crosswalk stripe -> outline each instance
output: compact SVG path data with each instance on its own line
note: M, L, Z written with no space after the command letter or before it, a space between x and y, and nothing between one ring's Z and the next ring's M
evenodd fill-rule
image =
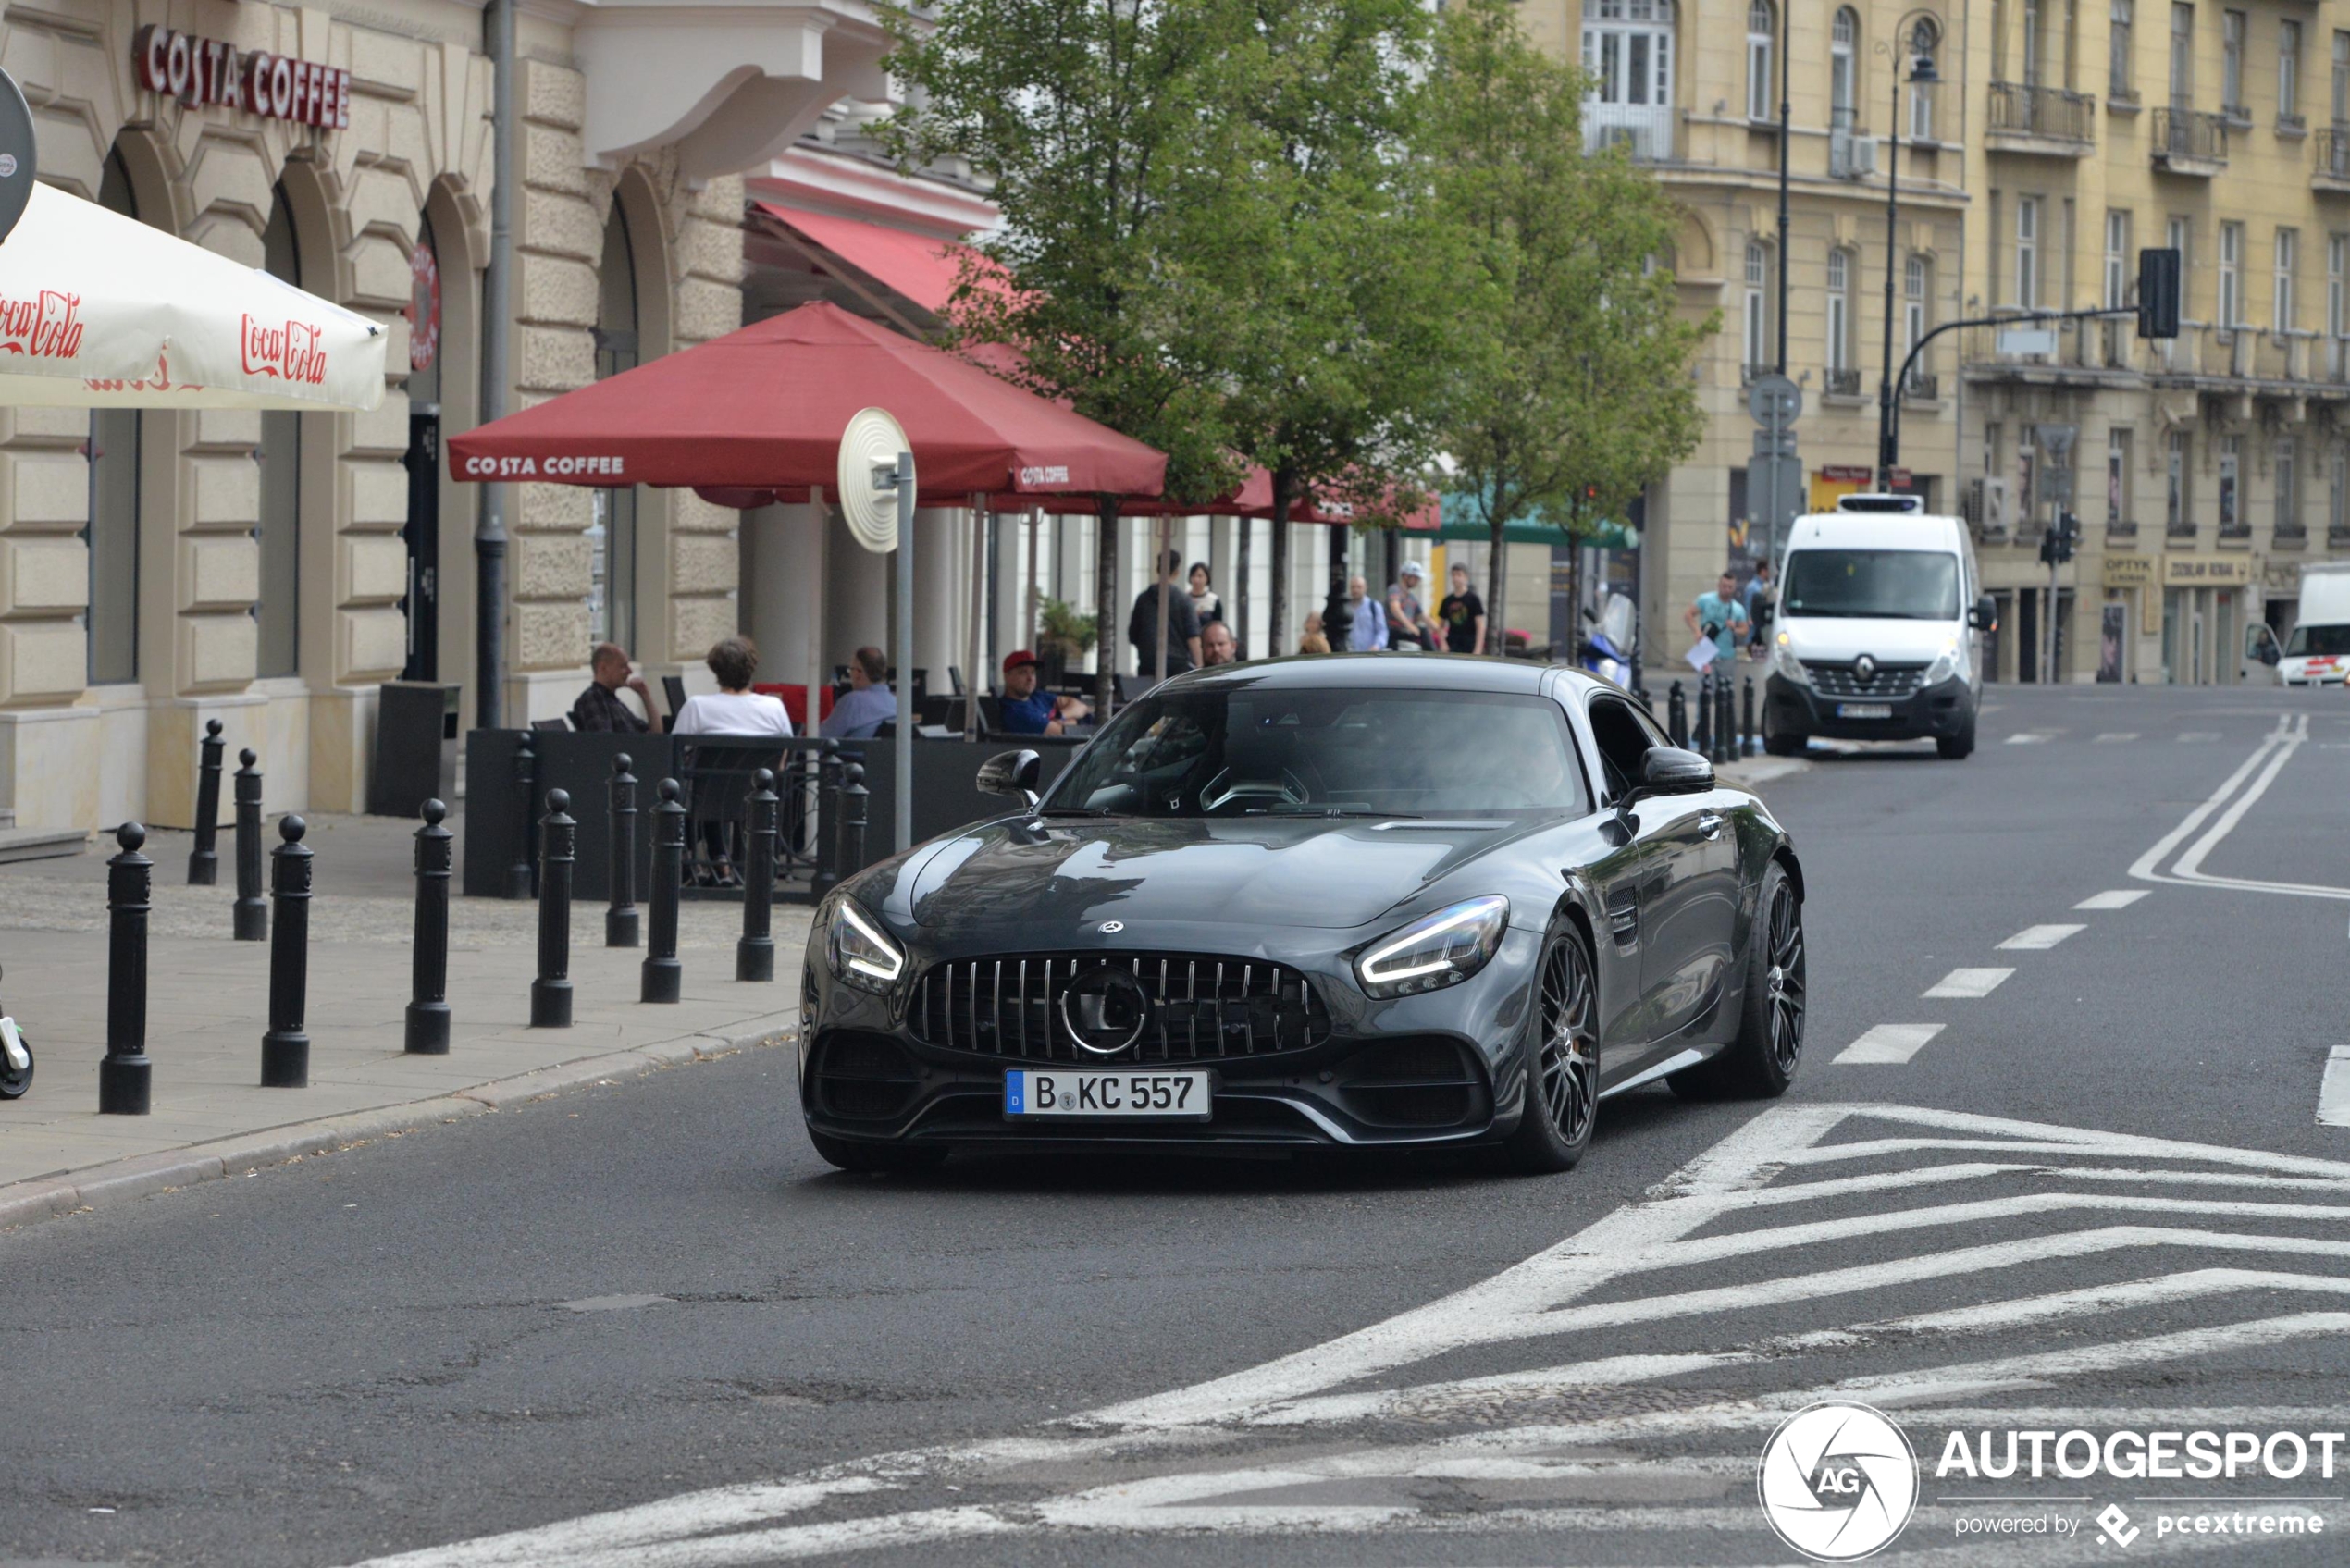
M2141 889L2102 891L2084 899L2072 907L2076 910L2109 910L2123 908L2146 896L2149 890Z
M2331 1050L2322 1080L2317 1118L2319 1125L2350 1126L2350 1046L2337 1045Z
M2180 743L2201 743L2217 741L2220 737L2216 732L2182 732L2175 738Z
M1923 994L1924 999L1980 998L1986 996L2015 971L2010 968L1960 968L1952 970L1941 981Z
M1937 1024L1883 1024L1873 1026L1832 1059L1836 1065L1905 1064L1945 1027Z
M2041 924L2029 927L1998 945L2001 950L2047 950L2084 929L2082 924Z
M2138 738L2138 732L2115 732L2098 734L2093 739L2096 744L2117 744L2132 742Z

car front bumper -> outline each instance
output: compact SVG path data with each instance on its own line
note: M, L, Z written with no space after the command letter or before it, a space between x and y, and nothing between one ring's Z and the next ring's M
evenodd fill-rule
M1855 719L1839 716L1838 707L1874 699L1861 698L1831 698L1775 673L1767 678L1765 691L1766 725L1769 733L1842 739L1904 739L1959 736L1974 722L1975 696L1965 679L1956 676L1897 699L1884 699L1892 711L1886 719Z

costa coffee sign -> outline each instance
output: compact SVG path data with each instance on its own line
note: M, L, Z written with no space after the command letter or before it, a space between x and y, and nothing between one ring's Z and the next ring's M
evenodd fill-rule
M134 60L138 84L148 91L168 94L192 105L218 105L261 117L329 129L349 127L350 73L341 69L260 51L245 53L224 42L202 38L150 24L141 29L134 39Z

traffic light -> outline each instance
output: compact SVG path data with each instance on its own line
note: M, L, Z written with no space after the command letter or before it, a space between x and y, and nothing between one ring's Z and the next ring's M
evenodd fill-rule
M2081 526L2077 515L2065 510L2043 535L2040 545L2039 558L2043 563L2053 566L2068 563L2072 560L2075 549L2081 537Z
M2182 253L2174 248L2141 249L2137 290L2137 337L2151 339L2174 339L2179 335Z

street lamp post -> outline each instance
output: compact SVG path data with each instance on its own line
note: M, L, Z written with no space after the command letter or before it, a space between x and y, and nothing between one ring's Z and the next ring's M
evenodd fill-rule
M1894 456L1893 442L1894 410L1898 393L1893 360L1899 263L1898 228L1898 176L1902 86L1931 86L1939 80L1932 56L1921 54L1912 58L1911 71L1905 80L1898 68L1894 70L1887 175L1886 251L1880 393L1880 417L1875 488L1881 492L1890 489Z

